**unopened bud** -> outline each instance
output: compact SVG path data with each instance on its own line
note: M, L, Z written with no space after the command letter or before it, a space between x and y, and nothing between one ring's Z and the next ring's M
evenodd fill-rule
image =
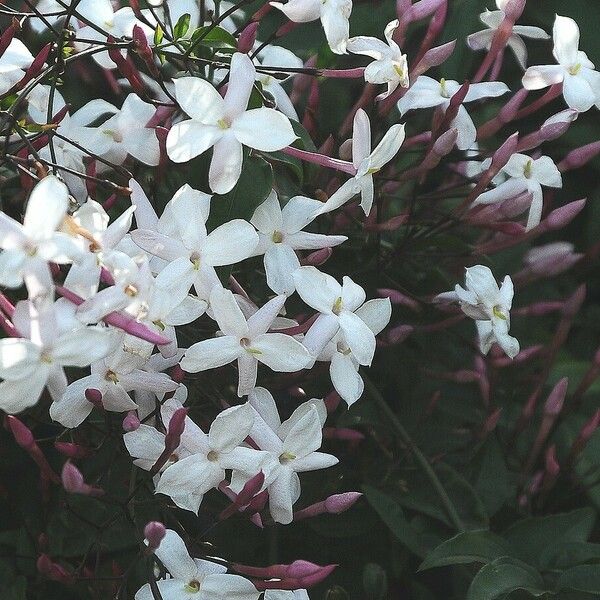
M259 23L258 21L253 21L243 29L239 36L238 41L238 52L244 53L246 54L250 52L254 46L256 40Z
M339 514L349 509L361 498L363 494L358 492L347 492L345 493L337 494L329 496L324 502L328 513L333 514Z
M90 449L84 447L74 443L63 442L55 441L54 445L57 451L69 458L76 459L80 459L89 456L91 452Z
M129 432L137 430L140 426L140 419L135 411L129 411L123 420L122 427L125 432Z
M85 483L83 475L75 465L68 460L64 465L61 474L61 480L64 490L69 493L91 496L99 496L104 494L104 490Z
M85 398L95 406L96 408L103 409L102 400L102 393L100 390L93 388L87 388L85 391Z
M548 397L544 406L544 414L550 416L555 417L559 415L562 409L568 388L569 379L565 377L560 380L554 387Z
M36 445L34 437L30 429L25 425L15 416L10 415L6 417L6 422L18 445L26 450L31 450Z
M583 209L586 203L586 199L583 199L574 201L556 209L551 212L542 223L548 230L555 230L563 228L573 220Z
M166 529L163 523L156 521L151 521L144 527L144 535L148 550L151 553L157 550L166 534Z
M327 247L313 252L304 258L301 262L302 265L314 266L317 267L322 265L331 257L333 253L333 249L331 247Z

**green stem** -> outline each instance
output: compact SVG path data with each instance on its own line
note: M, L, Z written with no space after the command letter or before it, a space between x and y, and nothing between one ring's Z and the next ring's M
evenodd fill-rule
M396 415L387 403L383 396L370 379L363 372L362 374L366 388L371 397L375 400L379 407L387 416L392 426L399 436L402 442L408 447L423 470L438 494L451 521L455 528L459 531L465 531L465 526L456 509L452 501L445 490L441 482L427 459L417 446Z

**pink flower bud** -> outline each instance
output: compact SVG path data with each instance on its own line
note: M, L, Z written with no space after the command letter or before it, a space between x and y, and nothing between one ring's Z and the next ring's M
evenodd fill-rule
M337 408L341 402L341 398L338 393L334 390L327 395L324 399L325 405L329 414L333 413Z
M437 47L432 48L427 51L411 73L411 78L415 78L419 75L424 73L431 68L438 66L445 62L452 54L456 46L456 40L454 40Z
M420 306L418 302L412 298L404 294L398 290L389 288L378 288L377 291L378 295L383 298L389 298L390 302L394 304L405 306L416 312L420 311Z
M139 417L135 411L129 411L123 420L122 426L124 431L129 432L134 431L138 429L141 423Z
M544 406L544 414L550 416L555 417L559 415L562 409L568 388L569 379L565 377L560 380L554 387L548 397Z
M519 19L523 12L525 8L526 4L526 0L509 0L504 9L507 18L514 23Z
M104 494L104 490L91 486L85 482L82 474L76 466L68 460L64 465L61 474L61 480L64 490L69 493L92 496L99 496Z
M332 439L354 443L360 442L365 439L364 433L348 428L328 427L323 427L323 439Z
M559 474L560 470L560 466L557 459L556 454L556 446L552 444L547 450L545 454L545 466L546 474L553 478L555 478Z
M583 200L574 201L552 211L544 220L541 225L550 230L555 230L563 228L575 218L583 209L586 203L586 199L581 199Z
M45 63L52 49L53 45L52 43L47 43L35 57L33 62L27 70L24 77L17 83L17 89L23 89L28 83L41 74Z
M328 513L333 514L339 514L349 509L361 498L363 494L358 492L345 492L347 493L336 494L328 497L325 501L325 505Z
M333 255L333 250L330 246L313 252L304 258L301 262L302 265L314 266L317 267L322 265Z
M600 141L589 144L576 149L567 154L567 156L559 163L558 168L562 172L582 167L600 153Z
M48 579L64 583L69 583L73 581L72 575L63 567L57 563L53 562L47 554L41 554L37 560L36 565L38 572L47 577Z
M389 330L384 337L386 343L392 345L398 344L403 342L414 332L415 328L410 325L399 325Z
M163 523L156 521L151 521L144 527L144 534L147 545L148 552L153 552L157 550L166 534L166 529Z
M258 28L259 24L257 21L253 21L242 30L239 36L238 41L238 51L245 54L249 53L252 49L256 41L257 33Z
M566 271L581 259L584 255L575 253L573 244L566 242L555 242L530 249L524 256L524 262L530 272L538 276L548 277L556 275Z
M21 29L19 21L13 16L11 23L4 31L0 37L0 57L2 56L12 41L16 32Z
M185 420L187 416L188 410L187 408L178 408L173 414L169 422L168 429L165 439L165 446L170 452L174 452L176 450L180 443L181 436L185 428Z
M6 422L18 445L26 450L30 451L36 446L34 437L30 429L25 425L15 416L10 415L6 417Z
M103 409L102 400L102 394L100 390L93 388L89 388L85 390L85 398L95 406L96 408Z
M74 443L63 442L55 441L54 445L57 451L69 458L76 459L81 459L90 456L91 450L89 449Z

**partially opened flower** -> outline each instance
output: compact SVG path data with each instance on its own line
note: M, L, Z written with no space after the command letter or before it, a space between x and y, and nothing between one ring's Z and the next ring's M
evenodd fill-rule
M255 387L259 362L278 372L296 372L306 367L312 360L306 348L291 336L282 333L268 332L283 307L286 299L284 295L275 297L246 320L232 293L224 288L215 287L211 293L210 304L217 322L223 335L193 344L186 352L181 362L182 369L189 372L197 372L216 368L237 360L239 374L238 393L240 397L247 394Z
M344 332L340 330L327 345L317 360L330 362L330 377L336 391L349 406L358 400L362 395L364 388L364 383L359 373L359 364L345 338ZM354 312L367 326L375 335L379 334L389 323L391 316L391 304L389 298L368 300Z
M528 230L540 224L543 206L543 195L542 186L557 188L562 187L562 178L558 169L552 160L545 155L535 160L524 154L514 154L502 170L509 178L495 188L480 195L472 205L482 205L498 203L526 192L531 193L532 197L526 228Z
M346 240L346 236L331 236L303 231L317 216L323 203L303 196L296 196L290 199L282 210L275 190L268 197L256 210L251 220L259 233L259 244L254 254L264 254L264 262L268 286L278 294L292 294L295 287L292 273L301 266L295 250L316 250L341 244Z
M206 435L196 425L194 439L186 438L184 442L191 454L175 461L164 470L156 487L156 492L168 495L181 508L197 513L204 495L210 490L217 487L225 478L225 473L227 469L241 470L249 479L270 464L270 454L241 445L250 432L254 421L254 412L247 403L226 409L217 416Z
M384 33L387 43L373 37L361 36L350 38L347 47L348 51L355 54L360 54L374 58L373 62L366 67L364 75L366 81L375 84L387 84L387 90L375 99L380 100L387 98L398 86L409 87L409 75L407 58L393 39L394 32L399 25L399 20L394 20L386 26Z
M369 216L374 200L374 184L373 175L377 173L396 156L405 138L405 124L394 124L386 133L376 148L372 151L371 138L371 127L369 117L363 109L359 109L354 116L352 146L352 162L357 172L355 176L343 184L321 207L319 214L330 212L343 205L357 194L361 194L361 206L365 214Z
M205 600L258 600L260 593L249 580L241 576L227 573L226 567L216 563L201 559L195 559L191 557L182 539L175 531L167 529L164 537L155 551L156 556L168 571L171 577L157 581L156 585L163 600L182 600L186 599ZM154 600L155 596L148 582L135 593L135 600Z
M442 79L438 81L422 74L399 101L397 106L402 116L409 110L438 107L444 112L448 109L452 96L457 93L461 86L457 81ZM455 119L451 122L450 127L458 130L457 148L461 150L467 150L473 147L476 139L476 129L472 119L463 105L461 104ZM508 92L509 88L503 82L486 82L471 84L463 102L467 103L487 98L498 97Z
M365 303L365 290L345 275L342 286L331 276L321 272L314 267L306 266L298 269L294 274L296 290L305 303L321 313L306 334L303 342L315 360L340 329L344 335L345 341L360 365L370 365L374 355L376 342L374 333L355 311Z
M488 29L471 34L467 38L467 42L470 48L474 50L489 50L496 32L506 17L504 10L508 0L495 0L499 10L491 11L487 10L480 14L480 19ZM527 65L527 49L522 38L540 39L544 40L550 37L543 29L533 26L514 25L510 36L507 42L508 47L512 50L520 66L525 70Z
M540 89L562 82L564 98L569 107L583 113L596 104L600 107L600 74L584 52L579 50L579 42L580 36L578 24L572 18L556 15L553 31L554 48L553 53L558 65L551 65L533 66L528 69L523 77L523 85L525 89L532 90Z
M181 107L191 118L174 125L167 136L167 153L173 162L186 162L214 146L209 173L209 185L214 192L224 194L232 189L240 177L243 159L243 145L266 152L280 150L293 142L296 136L287 117L278 111L265 107L246 110L256 76L256 69L246 54L236 53L232 57L228 88L224 99L209 82L196 77L182 77L175 81L176 98Z
M478 265L466 269L465 283L466 289L457 284L454 291L443 293L436 297L436 301L454 301L459 303L464 313L475 320L479 335L480 348L482 353L487 354L493 343L497 342L507 355L513 359L519 352L519 342L513 337L508 334L510 326L510 312L514 291L511 278L507 274L500 289L491 271L487 266Z
M336 465L338 460L335 456L317 451L322 444L322 429L327 413L323 400L311 400L300 405L288 419L282 423L273 397L265 388L256 388L249 396L249 403L256 412L254 424L249 435L260 449L267 452L272 458L272 465L266 474L265 486L269 493L269 509L274 520L279 523L288 524L293 520L293 505L300 496L300 481L297 473L321 469ZM235 490L239 490L247 480L247 476L234 472L232 485Z
M349 35L349 19L352 9L352 0L290 0L285 3L279 2L270 2L271 5L280 10L293 22L304 23L320 19L330 48L335 54L345 54Z

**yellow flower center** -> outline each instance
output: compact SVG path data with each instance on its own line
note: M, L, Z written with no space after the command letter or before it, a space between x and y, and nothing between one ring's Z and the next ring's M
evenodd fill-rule
M296 455L292 453L288 452L284 452L279 456L279 460L280 464L286 464L290 462L295 459L296 459Z
M184 586L184 590L189 593L197 593L200 591L201 585L199 581L197 580L192 580L189 582Z
M343 306L343 302L341 297L338 297L335 301L332 308L332 312L336 315L338 315L341 313Z
M283 239L283 235L282 232L278 231L274 231L272 235L272 241L275 243L282 243Z
M582 67L582 63L578 63L569 68L569 73L573 76L577 76L579 73Z
M498 318L502 320L507 320L507 316L505 314L502 310L500 306L497 305L493 307L493 315Z
M530 158L526 164L524 168L524 175L526 178L530 178L532 174L532 168L533 162Z
M223 130L229 129L231 127L231 123L226 119L219 119L217 122L218 127Z

